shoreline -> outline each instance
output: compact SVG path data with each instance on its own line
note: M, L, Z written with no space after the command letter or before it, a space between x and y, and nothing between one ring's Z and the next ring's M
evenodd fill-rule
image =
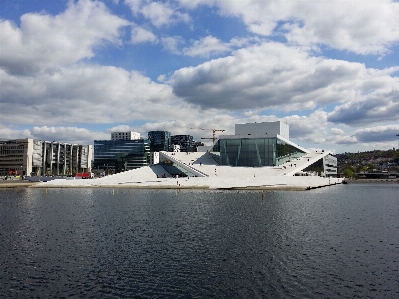
M358 179L354 180L347 180L346 182L349 184L354 184L371 183L385 183L390 184L395 183L399 183L399 180L397 179Z
M33 182L21 180L0 180L0 189L5 188L25 188L30 187L34 185L40 183L38 182Z
M266 191L303 191L316 189L326 187L341 185L342 182L339 183L335 182L330 184L314 185L307 186L303 185L289 184L254 185L240 186L213 186L208 184L192 185L182 185L178 186L170 184L160 185L149 185L144 183L143 185L133 184L118 184L96 185L97 184L89 185L69 185L52 183L54 184L47 184L40 182L19 181L15 180L16 181L0 181L0 189L13 188L40 188L44 189L65 188L73 188L77 189L90 188L117 189L128 189L169 190L225 190L238 191L243 190Z
M177 186L173 184L157 185L148 185L147 182L143 182L143 185L133 184L120 184L98 185L95 184L91 185L80 185L50 184L45 184L42 182L37 182L21 180L0 180L0 189L23 188L77 188L75 189L90 188L117 189L132 189L165 190L231 190L238 191L242 190L265 191L303 191L344 184L341 182L336 182L329 184L314 185L308 186L292 184L293 185L288 184L276 185L277 184L266 185L258 184L260 185L234 186L213 186L208 184L190 185L185 185ZM372 183L379 184L392 184L399 183L399 180L395 179L360 179L358 180L345 180L345 183L352 184L368 184Z

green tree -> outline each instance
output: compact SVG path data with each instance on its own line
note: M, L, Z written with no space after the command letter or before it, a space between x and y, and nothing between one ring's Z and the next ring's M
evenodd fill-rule
M354 173L351 168L345 168L343 172L344 176L349 178L353 178L354 177Z

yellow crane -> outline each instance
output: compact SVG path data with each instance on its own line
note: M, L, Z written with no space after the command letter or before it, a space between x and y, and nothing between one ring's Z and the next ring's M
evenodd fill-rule
M226 130L222 129L215 129L199 128L191 128L189 129L205 130L211 130L213 133L212 138L208 137L202 138L200 139L212 139L214 145L216 138L216 132L223 132Z

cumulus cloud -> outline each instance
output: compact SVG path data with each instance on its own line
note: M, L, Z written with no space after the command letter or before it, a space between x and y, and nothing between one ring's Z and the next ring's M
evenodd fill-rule
M288 111L312 109L319 105L345 101L356 97L356 87L367 74L365 67L360 64L309 56L307 52L297 48L288 47L278 43L265 43L261 45L238 50L231 56L210 61L195 67L183 68L174 72L169 81L176 95L184 98L188 102L197 104L204 108L223 108L233 110L277 107Z
M93 144L93 139L110 139L108 135L101 132L94 132L87 129L75 127L63 127L47 126L39 127L35 126L31 131L32 138L41 140L46 141L59 141L71 143L84 144Z
M181 51L184 55L193 56L204 56L208 57L210 54L215 53L219 54L220 53L224 53L230 50L230 47L222 42L218 39L212 36L207 36L200 40L196 41L194 41L192 46L189 48L185 48Z
M109 139L110 130L139 131L144 138L149 130L168 130L175 134L192 134L197 141L204 137L211 137L212 131L197 129L202 128L226 129L222 134L233 134L236 123L282 120L290 125L290 135L299 142L349 145L357 143L392 145L398 129L395 124L399 118L399 88L398 67L381 70L369 69L363 64L322 57L323 52L311 53L318 45L363 54L385 54L399 39L398 3L386 0L376 2L342 1L327 1L245 0L237 1L215 0L174 0L170 1L124 0L124 8L132 11L134 23L112 14L102 1L70 1L65 11L55 16L44 13L31 13L22 15L19 26L7 20L0 20L0 86L0 138L32 138L89 144L95 139ZM184 55L181 65L193 65L209 57L220 57L192 67L184 67L166 75L158 75L158 84L138 71L112 66L112 61L104 62L103 53L112 56L112 52L96 52L103 47L125 47L132 51L141 43L147 43L155 51L164 48L162 59L173 57L170 53ZM216 31L196 28L187 12L206 4L222 16L240 18L252 34L224 40ZM178 23L190 25L198 39L186 39L188 30L170 29ZM87 124L110 124L104 133L82 128ZM131 28L130 42L123 46L124 27ZM299 114L280 118L273 114L283 112L294 111ZM289 43L270 42L267 38L283 40ZM30 125L36 126L31 130L24 129ZM144 124L138 128L133 123Z
M13 139L17 139L32 138L31 133L29 129L18 129L11 127L4 125L6 124L0 123L0 138L3 139L9 140Z
M132 29L132 37L131 39L133 44L145 43L146 42L155 43L159 40L158 39L155 34L151 32L151 31L144 28L138 26L134 26Z
M208 57L212 55L216 55L223 54L227 52L231 52L234 49L246 46L246 45L258 42L261 40L257 38L234 38L229 42L223 42L219 39L213 36L207 36L198 40L191 41L191 45L189 47L185 47L181 50L181 54L189 56L197 56Z
M243 109L277 109L287 111L297 111L309 110L334 104L338 106L328 116L328 121L334 123L357 124L367 122L396 121L399 116L399 78L390 76L397 68L382 70L367 69L363 64L312 56L305 49L270 42L260 45L238 50L231 56L212 60L195 67L183 68L174 72L169 80L175 94L189 102L200 106L204 109L214 108L235 111Z
M181 22L186 23L190 22L191 18L187 13L181 12L176 8L172 6L171 2L156 2L141 0L125 0L125 2L131 9L134 15L140 14L151 22L151 23L158 28L165 26L169 26Z
M166 37L162 37L161 39L161 43L166 50L174 54L179 54L181 53L179 49L181 44L184 44L184 40L182 37L176 36L170 36Z
M383 126L379 126L361 129L357 130L354 134L354 135L359 142L367 143L368 142L380 142L393 141L397 140L398 136L395 136L399 134L399 125L387 125Z
M60 66L72 64L80 60L93 57L93 48L107 42L120 44L119 31L123 26L128 26L128 22L110 13L103 3L83 0L76 3L70 1L66 11L56 16L44 14L29 13L22 16L20 29L8 20L0 20L0 38L2 42L0 60L0 67L10 73L20 75L30 75L34 73L43 71L52 72L57 72Z
M1 138L7 140L31 138L36 140L49 141L57 141L64 142L87 145L92 144L94 139L110 139L108 134L101 131L94 131L83 128L76 127L48 126L43 126L41 127L35 126L31 129L23 129L11 128L0 125L0 134Z
M303 116L293 115L285 117L281 120L289 125L290 129L290 137L299 141L309 143L327 143L329 140L329 134L327 134L327 130L328 126L327 121L327 115L324 111L320 110L316 110L308 116Z
M358 125L390 121L397 121L399 118L399 80L395 80L398 81L393 83L394 87L389 90L388 88L383 88L371 92L365 96L361 97L358 99L351 101L342 105L336 106L333 112L329 114L328 119L331 122Z
M330 133L333 135L338 135L336 136L344 135L344 131L342 129L336 128L331 128Z
M382 54L387 52L392 44L399 41L399 3L390 0L374 1L368 1L356 0L352 1L340 0L335 1L323 0L318 1L296 0L245 0L237 1L215 0L178 0L182 6L193 9L201 5L214 6L218 8L220 15L240 17L247 26L248 30L254 33L265 36L282 35L290 42L301 45L318 44L323 44L336 49L347 50L361 54Z
M391 45L399 40L399 21L397 17L399 10L399 4L388 0L382 1L371 1L365 2L360 0L352 1L339 0L334 2L328 1L319 1L311 3L307 1L300 1L292 8L298 12L293 16L302 20L302 22L286 23L284 30L287 30L286 37L289 41L303 45L310 44L324 44L336 49L347 50L364 55L371 54L382 54L388 52Z
M173 96L171 88L167 85L154 83L148 78L135 71L129 72L120 68L80 64L73 67L63 68L60 73L52 74L43 73L35 77L25 77L17 78L6 73L0 73L0 81L7 87L0 95L0 109L2 116L2 121L12 123L40 124L45 125L52 123L66 124L77 123L111 123L117 121L127 121L144 119L148 117L163 119L174 118L179 111L167 108L173 106L182 108L188 106Z
M194 57L196 56L203 57L207 57L217 55L221 55L246 45L259 42L260 40L256 38L235 38L228 42L224 42L217 38L209 35L198 40L191 40L189 46L184 47L186 41L182 37L178 36L169 36L161 38L161 42L164 48L168 51L174 54L183 55Z

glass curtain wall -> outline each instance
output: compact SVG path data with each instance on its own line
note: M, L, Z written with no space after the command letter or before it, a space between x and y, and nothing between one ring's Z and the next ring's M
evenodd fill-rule
M305 152L297 148L292 145L285 142L277 138L276 149L276 165L280 165L290 161L293 159L296 159L301 157L305 155Z
M148 138L150 142L150 147L151 151L170 151L171 145L171 133L167 131L152 131L148 132Z
M219 140L221 163L223 165L253 167L272 166L280 165L287 162L291 159L294 159L304 155L305 153L297 148L277 138L244 138L242 139L223 139Z
M147 140L140 139L136 140L94 140L94 169L105 169L107 173L111 173L129 170L149 165L150 152L149 141Z

